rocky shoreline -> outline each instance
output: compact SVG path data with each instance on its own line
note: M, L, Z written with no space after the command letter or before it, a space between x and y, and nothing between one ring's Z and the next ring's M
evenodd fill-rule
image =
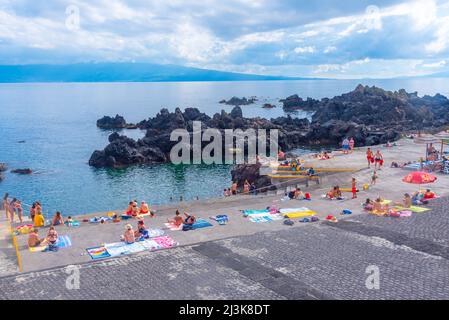
M183 112L178 108L172 113L163 108L155 117L144 120L137 124L127 124L124 118L118 115L114 118L104 117L97 122L98 127L112 129L120 129L132 127L146 130L145 137L137 141L114 132L109 137L109 144L104 150L95 150L89 161L89 165L95 167L110 167L115 168L138 164L164 163L169 161L170 150L178 142L170 141L170 133L176 129L185 129L192 135L193 121L202 121L202 132L208 128L216 128L223 132L226 129L279 129L279 145L282 150L288 151L299 147L337 145L346 137L354 137L357 146L375 145L397 140L405 133L421 130L438 130L449 125L449 100L441 95L418 97L417 93L408 93L402 89L395 92L387 91L380 88L359 85L355 90L330 99L326 98L319 100L308 98L304 100L296 95L282 100L284 110L292 111L296 110L313 111L312 121L285 116L269 120L262 118L244 118L240 106L234 107L230 113L223 111L211 117L195 108L188 108Z

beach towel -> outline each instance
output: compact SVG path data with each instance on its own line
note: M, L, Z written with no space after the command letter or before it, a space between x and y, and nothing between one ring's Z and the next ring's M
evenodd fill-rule
M89 220L90 223L100 223L102 219L105 223L106 222L110 220L112 220L112 218L110 217L94 217Z
M35 247L29 247L29 251L32 252L44 252L42 251L46 250L47 246L45 245L41 246Z
M212 227L213 225L207 221L203 219L198 219L192 226L192 228L193 230L208 227Z
M149 228L148 231L148 235L150 238L157 237L164 235L166 233L163 230L155 228Z
M69 236L63 235L65 236L59 236L58 239L57 244L56 242L57 247L62 248L66 248L71 246L72 244L71 240Z
M305 207L302 208L294 208L280 209L280 213L285 217L290 218L300 218L312 216L317 214L313 211Z
M135 242L131 244L127 244L124 242L117 242L115 243L104 244L106 245L104 246L108 252L111 256L112 257L120 256L121 255L140 252L145 250L145 249L144 245L143 247L140 242Z
M111 257L111 256L107 250L104 246L100 246L100 247L87 248L86 250L87 252L93 260L101 259Z
M281 215L277 214L270 214L264 213L266 214L254 214L249 216L250 221L257 223L263 223L270 222L278 220L283 220L283 218Z
M160 247L165 248L170 248L178 245L178 242L177 242L170 237L168 236L160 236L162 237L157 237L153 239L152 240L157 243Z
M170 223L164 223L164 224L169 230L174 231L181 231L182 229L182 224L179 226L175 226L174 224Z
M242 210L243 214L249 215L258 214L270 214L270 211L266 209L261 209L263 210Z
M420 213L425 212L430 210L432 209L422 207L414 206L409 207L411 208L407 208L398 206L394 208L396 209L394 210L401 211L411 211L416 213Z
M412 215L412 211L401 211L400 213L399 211L399 216L402 217L410 217Z

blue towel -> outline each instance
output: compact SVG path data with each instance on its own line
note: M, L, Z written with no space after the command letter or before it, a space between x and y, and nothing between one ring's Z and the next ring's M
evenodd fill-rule
M212 224L205 220L201 219L200 219L196 221L192 226L193 229L197 229L202 228L214 226Z

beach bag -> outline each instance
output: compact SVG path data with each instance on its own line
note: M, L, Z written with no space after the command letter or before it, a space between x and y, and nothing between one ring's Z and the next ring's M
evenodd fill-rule
M304 218L300 220L300 222L305 223L307 223L311 221L307 218Z
M315 216L312 216L310 219L311 222L315 222L319 221L319 218Z
M285 219L283 222L284 226L285 225L291 226L295 224L294 223L291 219Z
M352 211L345 209L342 211L342 214L347 215L352 214Z
M310 193L305 193L304 197L305 195L305 199L310 200L311 198Z

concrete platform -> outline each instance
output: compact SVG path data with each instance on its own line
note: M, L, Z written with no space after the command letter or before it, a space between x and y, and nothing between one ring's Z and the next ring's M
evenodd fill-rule
M146 226L151 227L163 228L165 222L174 215L176 208L193 213L199 218L207 219L211 216L219 214L227 214L230 218L229 224L221 227L212 221L213 227L187 232L166 230L167 234L184 246L237 237L254 235L263 232L273 232L285 230L286 226L280 220L268 223L252 223L239 212L243 209L264 209L274 203L280 208L307 207L317 212L318 217L323 218L330 214L338 216L343 209L349 209L356 215L363 215L361 204L368 197L373 199L379 196L388 199L400 201L405 192L412 192L418 190L418 186L404 183L400 180L410 171L388 167L392 161L401 162L417 160L424 154L425 147L421 145L416 145L410 140L400 140L399 146L391 148L379 147L374 147L373 150L381 149L384 155L385 167L378 174L379 178L377 184L366 191L361 191L358 195L358 199L350 199L351 193L346 193L347 200L339 201L322 200L321 196L334 185L338 184L342 187L349 187L352 176L356 178L360 189L362 184L370 182L373 170L366 168L365 148L358 149L351 155L341 155L329 160L306 159L308 164L318 167L346 167L351 166L360 169L355 173L339 173L326 176L321 185L312 185L306 190L312 194L312 202L293 200L281 202L282 195L260 195L256 196L242 195L227 198L188 202L167 205L154 208L158 211L154 218L145 218ZM78 228L68 228L64 226L58 226L57 230L60 235L69 235L73 243L72 247L60 250L56 253L29 252L26 243L27 236L23 235L18 237L24 272L37 271L72 264L87 263L92 261L86 252L86 248L98 246L106 243L119 241L119 238L129 220L118 223L109 223L102 225L87 223ZM438 174L438 181L430 187L440 195L449 195L449 177ZM10 266L16 265L15 256L8 248L6 239L2 247L3 260ZM5 270L1 270L0 275L9 275L14 268L8 266ZM291 229L310 227L310 224L296 223ZM48 228L41 228L40 233L42 237L46 234ZM131 219L131 224L136 225L136 221ZM118 214L124 210L116 210Z

